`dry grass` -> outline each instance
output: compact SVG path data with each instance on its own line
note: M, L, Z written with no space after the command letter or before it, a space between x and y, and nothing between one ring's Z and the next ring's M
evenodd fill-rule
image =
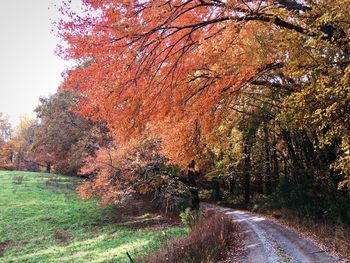
M140 260L141 262L158 263L170 262L173 263L188 263L215 262L226 257L227 250L232 253L232 248L238 247L240 240L240 233L239 226L235 223L227 216L220 212L212 210L207 210L194 226L188 237L176 239L160 249L153 254Z
M22 184L24 177L22 176L14 176L13 179L13 184Z

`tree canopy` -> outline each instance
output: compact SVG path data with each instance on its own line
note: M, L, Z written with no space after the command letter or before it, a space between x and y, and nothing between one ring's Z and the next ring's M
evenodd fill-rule
M78 188L82 198L100 197L103 204L117 204L133 195L161 200L166 209L181 209L188 205L197 207L199 198L206 200L239 200L246 203L262 196L278 199L281 204L307 215L314 215L343 222L350 218L350 107L350 0L306 0L180 0L132 1L108 0L82 0L83 12L75 13L69 0L60 10L67 17L58 24L58 33L65 43L56 50L63 58L75 60L77 65L64 73L64 80L57 93L47 98L42 98L36 110L39 121L28 122L11 137L7 120L0 115L0 157L8 161L30 161L34 169L43 166L61 173L85 175L90 180ZM18 169L28 169L28 166L16 164Z

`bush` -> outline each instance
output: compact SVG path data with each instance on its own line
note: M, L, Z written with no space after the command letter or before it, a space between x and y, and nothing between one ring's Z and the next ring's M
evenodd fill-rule
M182 222L191 229L193 228L196 222L197 221L198 221L200 214L200 212L196 210L191 210L191 208L186 208L181 214L180 212L180 217Z
M208 201L212 200L214 195L213 190L204 189L199 191L199 196L200 200L204 201Z
M154 253L154 254L140 260L140 262L159 263L169 262L174 263L196 263L216 261L224 257L228 248L237 247L239 243L239 226L234 222L225 214L213 210L209 210L204 214L202 215L194 225L188 237L175 240Z
M161 189L161 192L159 200L162 205L162 209L167 213L179 215L178 214L182 211L188 207L190 207L193 205L191 201L191 194L188 187L182 182L175 179L171 179L163 185Z

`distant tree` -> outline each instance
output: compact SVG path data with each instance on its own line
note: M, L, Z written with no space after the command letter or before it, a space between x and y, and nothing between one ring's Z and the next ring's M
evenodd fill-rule
M7 140L11 139L12 131L11 125L8 119L4 114L0 112L0 145L6 141Z
M14 169L19 170L29 170L34 171L38 170L38 164L32 160L31 152L31 148L33 144L35 135L38 125L38 121L25 115L20 117L20 124L16 127L14 135L13 142L15 147L14 160Z
M86 157L92 154L98 147L99 142L104 141L104 132L106 132L102 124L91 121L77 113L78 107L78 103L81 98L75 93L65 91L56 93L48 98L41 98L40 103L36 110L37 115L40 121L34 140L32 148L33 157L37 162L44 163L49 173L53 167L56 172L74 175L78 173L80 169L84 164Z
M16 149L15 142L12 140L8 140L0 145L0 169L11 170L15 169L14 165L16 153Z

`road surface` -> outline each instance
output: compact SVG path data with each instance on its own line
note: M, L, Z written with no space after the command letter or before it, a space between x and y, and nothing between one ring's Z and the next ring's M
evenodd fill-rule
M230 216L242 226L245 236L244 252L242 258L242 263L275 263L279 262L298 263L330 263L341 262L322 250L315 244L282 226L264 217L258 216L246 211L237 210L226 208L222 208L226 214Z

